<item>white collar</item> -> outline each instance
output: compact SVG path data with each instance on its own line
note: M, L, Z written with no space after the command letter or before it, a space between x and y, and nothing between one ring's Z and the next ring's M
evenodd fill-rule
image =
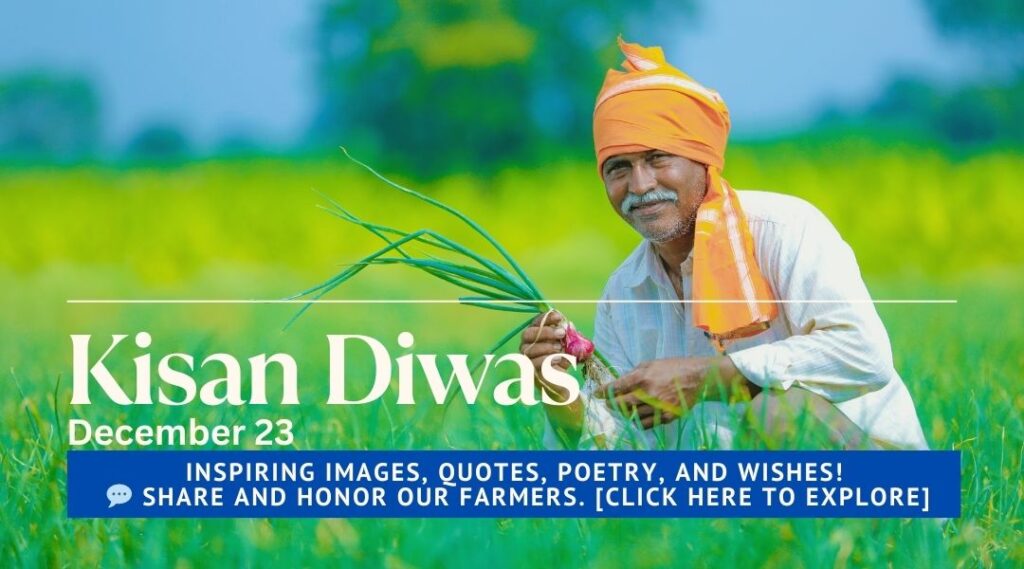
M656 285L673 291L673 287L669 280L661 259L652 243L645 239L639 247L629 266L627 275L626 286L633 288L639 287L649 280ZM680 265L681 275L686 276L692 274L693 264L693 249Z

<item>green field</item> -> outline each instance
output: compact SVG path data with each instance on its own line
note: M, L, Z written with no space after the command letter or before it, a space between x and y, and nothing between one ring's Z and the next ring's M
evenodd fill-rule
M85 166L68 169L7 169L0 172L0 284L4 293L0 353L9 371L3 404L0 565L196 566L310 564L377 567L528 566L658 567L667 565L816 567L1024 565L1021 469L1024 446L1024 307L1024 229L1023 156L1016 149L955 158L924 147L895 148L851 140L824 145L777 143L733 148L724 173L735 187L778 191L808 198L830 217L855 251L875 298L957 298L957 305L880 305L893 344L896 366L910 389L931 448L963 450L963 516L942 527L930 520L266 520L66 520L64 502L68 417L98 422L172 422L194 416L210 422L242 422L288 415L296 420L297 449L538 448L542 421L540 409L455 408L442 427L440 410L434 405L397 406L391 393L378 404L339 408L326 407L326 333L360 333L391 340L402 330L414 331L421 353L479 353L520 318L461 306L317 306L284 332L295 306L86 306L65 304L71 298L281 298L316 283L375 248L373 237L318 210L319 189L369 219L408 229L429 226L478 245L457 223L367 177L343 158L207 162L166 169ZM419 187L476 218L513 252L548 298L597 298L607 276L638 241L607 204L592 164L565 163L530 171L507 170L489 179L457 174ZM299 361L301 406L291 408L125 407L102 403L70 407L71 334L133 333L142 330L153 334L153 353L183 351L195 354L289 352ZM455 298L455 292L401 267L368 270L334 298ZM565 310L585 331L591 330L592 308L572 305Z

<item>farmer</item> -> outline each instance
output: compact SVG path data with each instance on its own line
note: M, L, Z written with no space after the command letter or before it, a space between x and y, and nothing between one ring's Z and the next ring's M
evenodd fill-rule
M632 420L650 442L660 441L669 448L729 447L739 435L772 447L927 448L911 396L894 368L889 339L862 280L853 252L822 213L804 200L775 193L733 190L721 175L730 121L723 99L666 62L661 49L620 42L626 71L610 70L596 101L594 135L598 169L613 209L645 239L610 277L596 313L594 342L620 376L593 393ZM562 352L563 316L555 312L538 318L522 335L521 351L533 360L538 369L546 356ZM548 421L545 439L549 446L564 446L580 438L582 405L560 406L546 406Z

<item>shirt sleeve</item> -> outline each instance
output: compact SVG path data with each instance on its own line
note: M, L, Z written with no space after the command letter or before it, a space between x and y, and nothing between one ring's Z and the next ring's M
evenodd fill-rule
M613 297L607 288L602 295L602 302L598 303L596 312L595 323L594 341L596 349L603 355L612 367L612 371L620 375L632 370L635 366L632 362L618 334L618 327L614 319L612 304L605 302Z
M841 402L882 388L895 376L889 339L861 276L853 251L823 214L810 204L806 204L804 222L774 226L775 238L763 240L758 246L759 262L780 300L780 317L785 319L794 335L782 340L743 349L728 355L747 379L763 388L785 390L796 384L833 402Z

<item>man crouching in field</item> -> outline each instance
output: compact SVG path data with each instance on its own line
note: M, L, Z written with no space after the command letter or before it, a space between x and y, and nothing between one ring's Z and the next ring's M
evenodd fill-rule
M595 316L595 343L621 377L594 393L647 429L643 435L651 445L672 448L730 447L741 433L772 447L927 448L910 394L893 366L890 343L859 272L853 252L822 213L801 199L768 192L734 191L721 176L730 121L722 98L665 62L661 49L621 43L625 71L610 70L596 102L594 136L599 170L612 206L645 240L610 277ZM555 313L538 318L522 335L521 351L539 365L547 355L561 352L562 316ZM579 440L582 423L581 408L548 406L547 444Z

